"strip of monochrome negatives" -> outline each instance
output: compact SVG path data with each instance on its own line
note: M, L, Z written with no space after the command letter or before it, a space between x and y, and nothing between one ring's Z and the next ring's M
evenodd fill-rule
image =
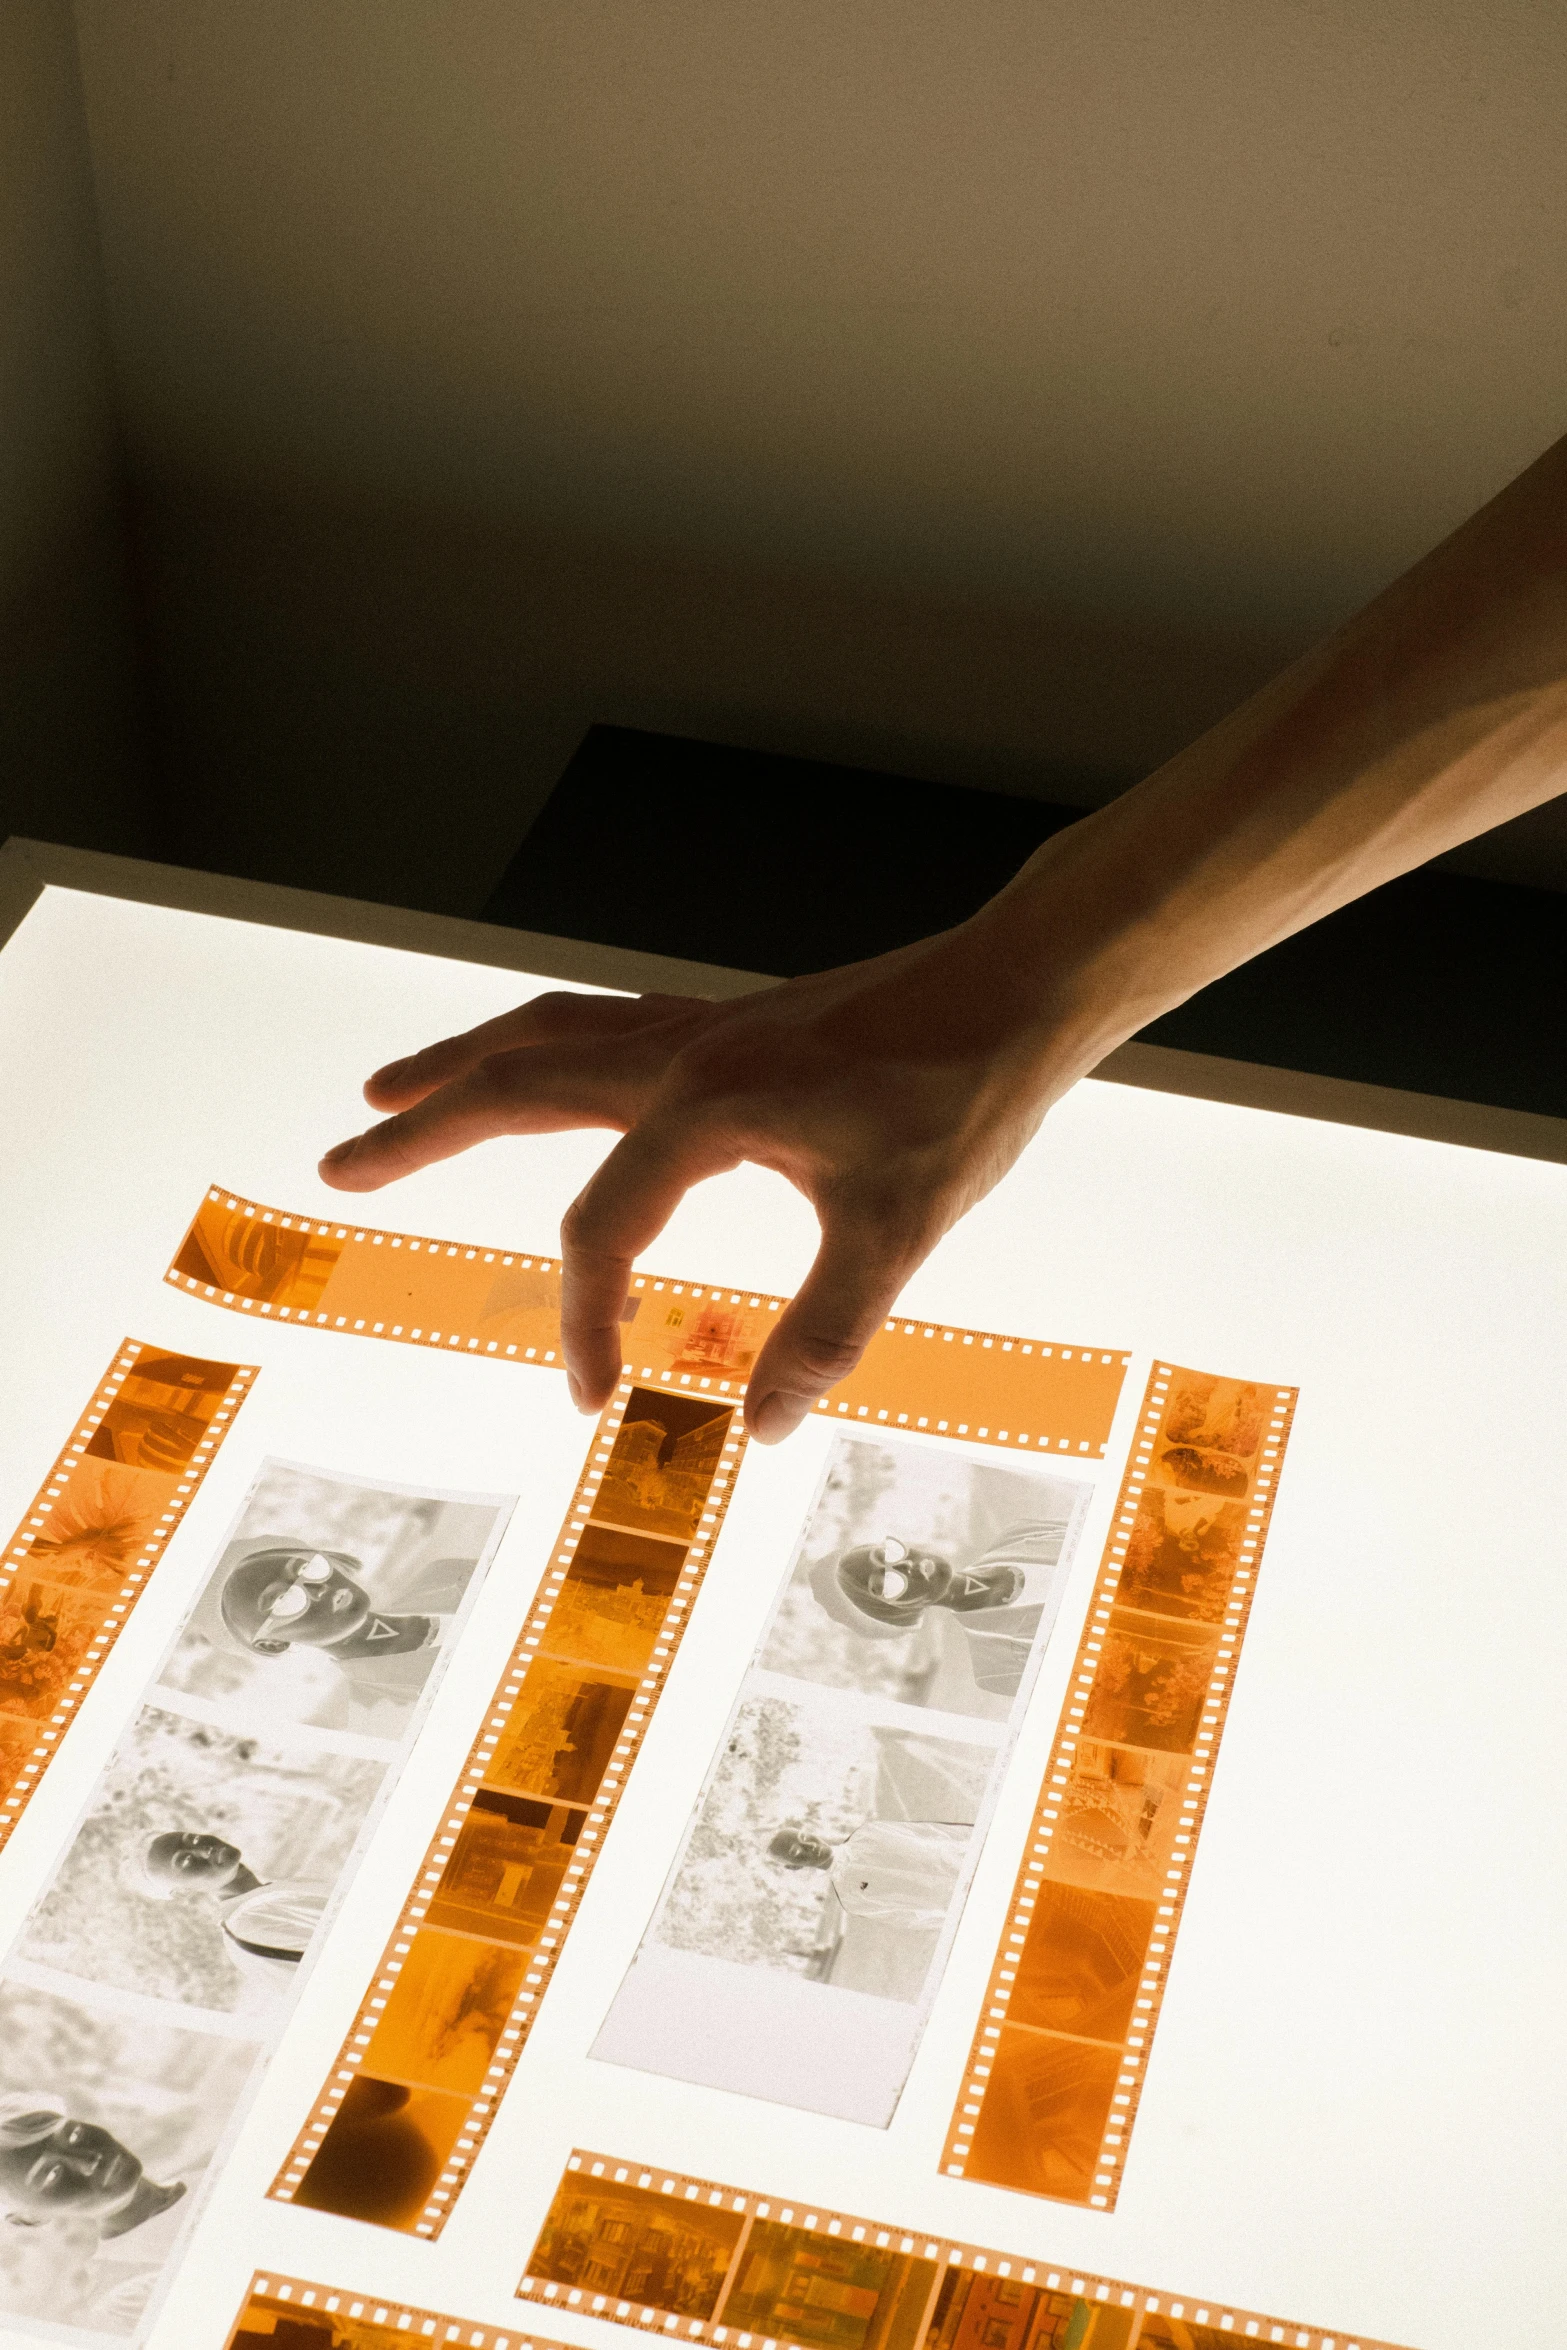
M355 1479L281 1460L266 1460L134 1716L107 1761L50 1881L28 1914L0 1973L0 2310L46 2334L72 2338L139 2334L157 2301L248 2095L399 1771L508 1520L513 1496L454 1494Z
M890 2121L932 2003L1016 1732L1057 1614L1091 1483L1040 1467L993 1464L951 1446L892 1434L833 1439L820 1484L651 1922L592 2051L597 2058L881 2127Z

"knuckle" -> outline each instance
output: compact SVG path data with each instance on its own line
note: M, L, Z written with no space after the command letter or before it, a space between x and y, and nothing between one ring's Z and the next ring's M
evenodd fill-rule
M589 1014L599 999L587 997L570 990L548 990L533 998L522 1009L524 1014L535 1022L564 1025Z
M502 1051L485 1056L475 1065L464 1082L473 1107L485 1115L504 1113L512 1106L517 1092L515 1063L510 1052Z
M567 1248L580 1249L585 1245L592 1226L592 1210L581 1197L572 1202L563 1215L560 1228L562 1241Z
M607 1256L614 1253L609 1246L610 1226L605 1210L584 1194L573 1202L562 1217L561 1234L563 1249L580 1258Z
M688 1099L745 1096L776 1084L779 1073L777 1056L765 1037L744 1029L717 1028L697 1036L682 1046L672 1059L671 1073L681 1094Z
M705 1016L711 1012L711 1003L706 999L684 994L650 990L642 993L634 999L637 1006L663 1016L688 1015Z
M373 1165L377 1172L394 1176L409 1170L414 1154L408 1131L401 1118L394 1117L371 1129L359 1147L367 1165Z
M889 1278L901 1278L926 1256L954 1219L949 1198L950 1187L939 1170L922 1163L884 1166L869 1177L844 1185L828 1206L859 1233L863 1259L885 1268Z
M813 1391L826 1389L844 1378L855 1368L864 1350L862 1342L832 1338L813 1332L803 1332L793 1339L792 1346L794 1365Z

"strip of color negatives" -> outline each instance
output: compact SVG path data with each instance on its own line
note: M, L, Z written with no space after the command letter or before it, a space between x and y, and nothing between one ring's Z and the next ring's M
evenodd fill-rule
M1196 1849L1294 1407L1296 1392L1155 1364L952 2125L945 2167L950 2175L1103 2209L1114 2207Z
M544 2307L659 2332L757 2350L1231 2350L1250 2341L1307 2350L1388 2350L1368 2337L1331 2333L1197 2294L1170 2291L849 2214L801 2199L766 2198L712 2181L579 2151L570 2159L517 2292Z
M128 1337L121 1345L48 1476L0 1557L0 1846L27 1806L229 1429L255 1374L254 1367L173 1355Z
M744 1445L735 1401L626 1381L599 1424L580 1483L529 1615L406 1904L326 2086L271 2190L274 2197L432 2239L439 2234L486 2134L529 2032L681 1637L727 1506Z
M558 1260L288 1214L213 1188L202 1204L166 1276L172 1285L222 1307L321 1329L560 1370ZM1129 1357L1123 1351L1060 1345L894 1317L870 1343L857 1370L818 1402L818 1411L848 1420L901 1426L1021 1451L1103 1457ZM737 1399L784 1299L647 1275L635 1276L623 1319L628 1368L644 1383Z
M464 2350L564 2350L564 2346L508 2328L498 2329L400 2302L339 2290L320 2284L259 2273L252 2279L244 2304L225 2343L228 2350L360 2350L406 2350L410 2342L461 2344Z

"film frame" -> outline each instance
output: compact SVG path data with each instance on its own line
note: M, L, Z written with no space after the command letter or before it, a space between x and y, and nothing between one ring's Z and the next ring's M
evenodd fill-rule
M576 2149L569 2159L517 2292L540 2310L561 2309L647 2332L749 2350L1057 2350L1227 2350L1252 2342L1298 2350L1394 2350L1368 2336L1333 2332L1194 2293L1159 2288L832 2209L802 2198L767 2197L685 2173ZM600 2274L637 2260L666 2287L661 2294L626 2294L548 2273L549 2266L592 2266L599 2219L583 2250L585 2221L565 2222L573 2211L610 2211ZM684 2224L657 2230L678 2248L655 2255L631 2240L640 2213L643 2235L656 2231L658 2213L676 2213ZM857 2341L832 2327L835 2306L856 2309L864 2322ZM564 2261L547 2250L554 2223L568 2248ZM705 2264L698 2248L704 2231L712 2246Z
M1154 1362L948 2135L946 2174L1109 2211L1117 2200L1239 1660L1298 1392Z
M185 1356L130 1337L122 1341L39 1491L0 1556L0 1848L7 1842L199 1488L257 1374L255 1366ZM62 1656L61 1617L67 1618L65 1652Z
M214 1186L208 1190L164 1278L171 1286L219 1307L325 1331L559 1371L559 1260L289 1213ZM857 1370L816 1402L816 1411L851 1422L883 1424L1055 1457L1103 1458L1130 1356L1123 1350L1053 1343L894 1316L871 1342ZM769 1325L788 1299L650 1274L635 1275L622 1325L642 1381L739 1399Z
M735 1400L667 1394L624 1378L595 1433L578 1487L510 1659L329 2079L268 2192L272 2198L369 2220L430 2240L438 2237L471 2170L536 2018L704 1577L746 1445ZM559 1693L548 1685L564 1666L627 1698L607 1737L600 1721L596 1779L570 1787L540 1786L539 1742L520 1739L531 1694L549 1716ZM456 2081L430 2053L455 1998L471 2034L476 2018L488 2048L481 2075ZM399 2164L417 2183L394 2207L367 2208L370 2186ZM650 1471L645 1430L663 1428L670 1461Z
M291 2328L295 2350L388 2350L410 2341L464 2346L464 2350L566 2350L564 2345L520 2333L514 2328L498 2329L374 2295L359 2294L304 2280L258 2272L252 2278L239 2312L225 2340L224 2350L249 2350L254 2343L277 2343L280 2319ZM256 2327L246 2326L250 2317L262 2321Z
M510 1667L330 2079L269 2192L434 2239L444 2226L518 2060L623 1779L607 1773L575 1828L586 1855L560 1859L547 1945L540 1929L527 1960L492 1958L483 1981L458 1957L451 1937L473 1932L446 1883L490 1827L472 1816L499 1799L486 1774L513 1707L537 1695L552 1660L541 1643L605 1475L613 1476L616 1441L632 1393L729 1414L732 1453L719 1507L701 1518L708 1542L693 1544L659 1629L657 1686L636 1688L640 1711L628 1699L615 1761L629 1770L716 1534L743 1443L733 1419L770 1323L788 1301L648 1275L635 1275L625 1315L633 1359L591 1447L583 1481ZM164 1277L175 1287L215 1305L320 1329L548 1369L559 1367L559 1260L288 1214L211 1187ZM893 1318L872 1343L858 1372L816 1403L822 1415L1051 1457L1103 1456L1130 1356ZM417 2207L364 2209L347 2174L346 2146L364 2129L363 2154L400 2131L413 2172L429 2169ZM489 2038L482 2078L440 2073L429 2048L458 1989ZM555 1812L511 1824L563 1840ZM532 1877L542 1864L515 1849L509 1866ZM490 1844L505 1847L505 1829L493 1827Z

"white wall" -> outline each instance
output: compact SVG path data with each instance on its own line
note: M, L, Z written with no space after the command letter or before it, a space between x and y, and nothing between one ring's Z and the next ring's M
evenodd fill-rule
M0 830L134 850L147 845L140 712L127 601L117 431L105 334L97 237L70 11L65 0L4 0L0 8L0 554Z
M587 723L606 718L1089 803L1153 766L1414 557L1567 426L1566 11L1527 0L867 0L255 0L75 0L121 418L134 492L166 847L194 861L447 907L476 905ZM85 355L92 311L79 191L54 152L25 166L78 231L55 231L49 275ZM1567 886L1567 809L1469 852L1474 867ZM28 32L41 88L45 0L8 0L7 40ZM100 447L101 388L66 439Z
M397 496L962 597L1309 633L1329 624L1464 516L1562 430L1567 354L1562 249L1567 20L1539 0L1119 0L661 0L77 0L127 430L149 468L261 468L345 495Z

